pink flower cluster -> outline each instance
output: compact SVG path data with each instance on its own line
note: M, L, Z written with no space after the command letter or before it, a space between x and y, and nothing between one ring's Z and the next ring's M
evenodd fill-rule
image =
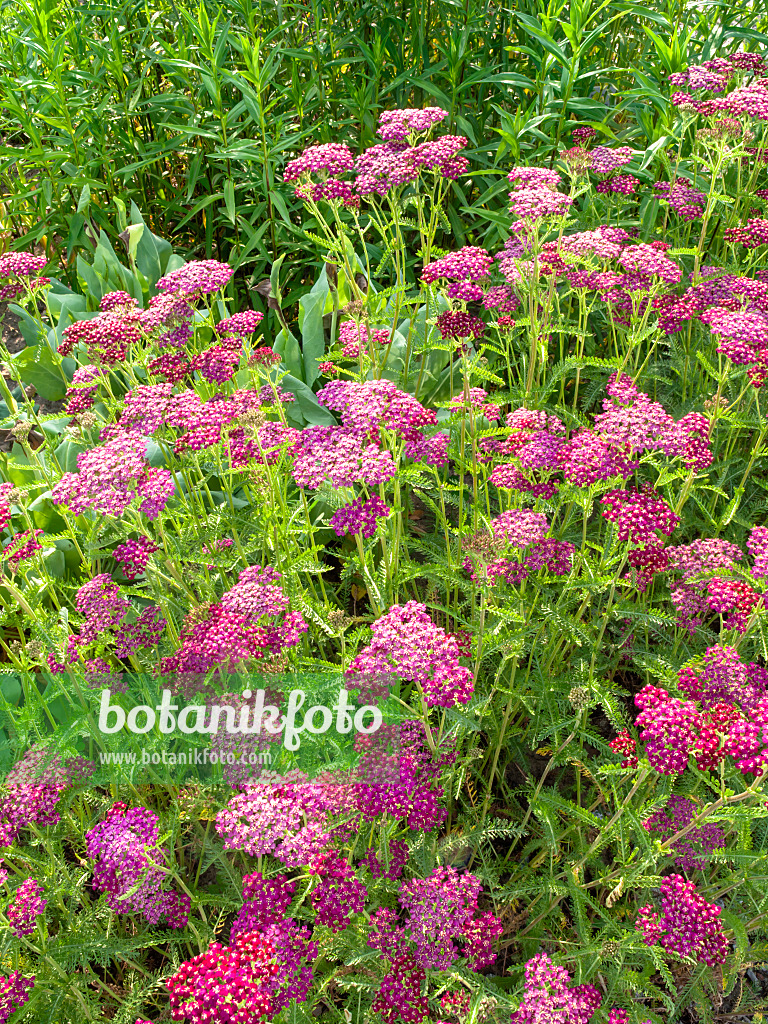
M43 886L34 878L27 878L16 890L7 910L11 930L18 937L29 935L35 930L37 919L43 913L48 901L41 898L44 890Z
M372 640L360 651L350 667L351 671L363 673L380 673L395 672L402 678L417 683L423 692L425 702L428 707L451 707L456 703L468 703L473 691L473 679L471 670L459 664L460 655L456 641L431 620L425 605L410 600L404 605L395 605L372 623Z
M326 479L336 487L350 487L355 484L378 485L395 477L396 467L390 452L382 449L360 430L343 426L315 426L305 428L294 440L291 450L293 461L292 475L297 485L302 488L318 488Z
M92 762L82 758L75 758L64 761L41 746L30 749L8 774L5 781L6 791L0 802L0 845L9 846L17 837L21 829L28 825L47 826L57 824L61 820L56 805L62 794L92 773L95 767Z
M300 181L294 192L300 198L313 201L340 202L352 208L359 206L361 198L384 195L391 190L415 182L422 170L434 171L444 178L454 180L467 170L468 162L460 153L468 141L462 136L445 136L411 146L406 140L409 135L427 131L447 115L437 107L420 110L406 109L382 112L379 135L387 141L371 146L355 157L345 144L328 144L311 147L287 164L284 173L285 181ZM354 171L352 180L342 180L340 176ZM320 176L320 182L312 182L312 176Z
M676 854L675 862L682 870L689 871L695 869L703 870L708 859L707 853L725 847L725 832L712 821L692 829L675 841L671 848ZM653 833L662 841L669 840L675 834L688 826L694 818L698 808L694 801L673 793L664 808L651 815L643 824L645 829Z
M673 183L667 182L656 182L653 187L659 198L666 200L674 211L685 220L692 220L702 216L706 205L706 195L693 187L689 179L678 176Z
M427 748L423 724L407 720L391 728L394 755L390 758L382 757L380 748L372 742L384 732L383 726L374 737L357 737L357 749L361 750L360 781L356 784L355 799L357 807L366 821L374 822L386 815L396 821L404 821L411 830L431 831L445 819L447 812L440 802L444 790L436 783L444 767L455 760L456 750L446 747L432 754ZM350 687L358 685L353 672Z
M317 394L319 404L341 413L343 427L357 430L368 436L376 436L377 431L381 428L405 435L418 428L436 423L436 413L422 406L414 397L398 388L392 381L382 379L359 382L349 381L333 381L324 386Z
M387 346L390 340L390 329L382 329L370 331L367 325L358 323L350 319L342 322L339 327L337 342L342 345L342 355L347 358L358 358L362 352L366 352L366 346L371 342Z
M532 412L521 408L508 415L506 422L511 431L508 439L489 438L480 440L482 452L514 457L515 462L498 464L493 470L490 479L496 486L528 493L535 497L551 498L561 485L558 476L581 487L618 477L628 478L638 465L633 456L645 451L660 451L670 458L680 458L688 468L703 468L711 463L712 455L708 438L709 423L700 413L690 413L676 421L659 405L637 390L629 377L614 375L609 380L602 412L596 416L593 428L585 428L573 434L567 442L563 437L565 427L556 417Z
M368 945L380 951L389 964L389 970L382 983L372 1008L390 1024L400 1021L417 1024L428 1015L428 1003L421 990L428 969L447 969L461 956L465 956L474 971L493 963L496 958L491 943L502 934L502 926L491 912L476 917L478 895L481 890L481 882L472 875L460 875L451 867L436 869L428 878L402 883L399 892L400 903L409 912L405 926L399 925L397 914L390 908L379 908L372 917ZM456 944L456 939L463 944L461 950Z
M715 646L707 649L703 657L685 665L678 671L678 685L681 691L704 708L709 709L724 701L737 703L746 708L754 707L768 692L768 672L756 662L743 663L736 648L727 646Z
M757 248L768 243L768 219L756 217L748 219L744 225L726 229L724 233L724 240L730 244L738 244L749 250Z
M29 995L35 984L35 978L24 978L17 970L7 977L0 976L0 1018L0 1024L6 1024L9 1018L29 1000Z
M723 628L734 629L742 633L746 632L756 610L762 603L762 596L743 581L718 578L707 580L707 603L710 609L723 615L728 614L723 620Z
M277 1013L294 998L301 1002L306 999L313 980L312 968L308 965L318 957L318 944L310 940L309 930L285 916L297 884L288 881L281 875L267 881L259 871L243 877L243 897L245 901L232 926L229 942L234 943L240 934L259 932L273 948L278 969L265 986L272 1001L273 1013Z
M264 318L263 313L251 309L247 309L219 321L214 327L215 332L220 336L233 336L244 340L253 333Z
M588 1024L603 1000L600 993L593 985L570 986L571 978L566 970L553 962L545 953L540 953L527 962L525 970L525 987L522 1000L518 1008L510 1017L511 1024L545 1024L556 1021L560 1024Z
M252 856L271 855L289 867L308 866L330 845L334 832L332 817L354 809L354 794L350 786L319 780L308 781L287 776L275 781L249 779L242 783L241 789L217 815L216 828L224 843L225 848L242 850Z
M470 246L466 246L460 249L427 264L422 271L421 279L424 283L431 284L442 278L457 282L470 281L476 281L489 274L494 261L492 256L483 248Z
M545 168L531 167L513 167L507 176L513 186L513 190L509 193L510 211L521 219L510 226L513 232L518 231L527 232L527 226L546 217L563 217L573 203L572 197L558 191L557 187L561 179L557 172Z
M699 319L708 325L713 333L719 335L721 340L717 349L739 366L758 361L760 355L768 346L768 319L759 312L735 311L720 307L714 307L700 314Z
M470 555L463 565L473 580L486 579L491 582L501 577L512 586L520 583L532 573L545 568L554 575L567 575L571 570L575 548L573 544L547 537L549 526L545 514L523 509L519 510L513 509L502 513L490 522L490 533L479 534L463 539L463 545ZM517 548L520 556L511 559L506 553L511 548ZM478 566L472 565L475 561L479 562Z
M175 491L174 478L168 470L149 466L145 458L147 439L135 434L116 431L110 439L96 448L83 452L77 456L78 473L65 472L52 490L52 501L56 504L66 505L77 515L82 514L88 509L115 516L122 515L133 502L140 502L138 509L150 519L156 519Z
M156 286L159 292L185 299L195 299L224 288L231 278L234 272L229 265L214 260L205 260L201 261L193 261L159 279Z
M621 490L611 490L600 499L604 508L602 516L617 525L617 540L654 547L660 546L657 531L667 536L671 535L681 520L655 491L648 489L643 491Z
M167 875L164 867L167 851L159 846L158 815L142 807L127 809L124 804L117 804L107 813L106 818L86 833L86 848L88 856L95 861L93 889L107 893L108 905L117 913L141 913L150 924L157 924L163 915L171 928L181 928L187 924L191 898L184 893L165 888Z
M310 873L318 876L318 881L312 891L311 899L316 915L317 922L328 927L335 933L344 930L350 922L350 914L363 913L367 891L362 882L355 877L354 868L335 849L319 854L310 867Z
M7 559L10 571L15 573L18 569L19 563L30 558L37 552L43 549L38 539L45 532L41 529L35 529L15 534L3 551L1 557Z
M448 117L448 111L437 107L428 107L421 109L408 108L383 111L379 117L379 125L377 134L382 138L388 141L401 141L405 139L411 134L421 134L428 131L434 125Z
M491 944L504 932L501 924L491 911L478 916L478 898L482 890L482 881L475 876L467 873L459 875L452 866L437 867L426 879L415 879L401 884L399 890L399 902L408 912L404 935L414 944L416 960L426 969L447 970L461 954L466 958L472 970L478 971L493 964L497 958ZM464 944L461 952L455 943L456 938Z
M388 962L389 970L383 979L371 1008L374 1013L378 1013L386 1024L419 1024L427 1018L429 1013L428 998L422 991L426 976L426 972L402 937L402 930L398 928L396 915L390 908L380 908L372 915L367 940L369 946L380 950L381 954Z
M170 998L171 1019L175 1021L188 1021L192 1024L258 1024L272 1018L275 1011L270 994L270 984L280 968L274 961L275 951L269 941L256 932L240 934L229 948L213 941L207 951L183 963L177 973L166 982Z
M223 595L220 602L208 605L204 618L185 625L180 635L180 646L176 653L161 660L161 673L204 673L213 668L221 668L228 672L235 672L242 663L275 655L285 648L296 645L307 626L300 612L289 610L289 601L278 582L280 575L270 568L251 566L241 571L237 583Z
M157 546L144 535L140 535L136 540L130 539L115 547L113 555L126 577L131 580L143 575L153 553L158 550Z
M93 404L100 382L101 372L98 367L92 365L80 366L73 374L71 387L67 389L67 402L66 411L68 415L75 416L90 408Z
M619 452L640 453L646 451L660 451L670 458L680 458L688 469L703 469L712 463L712 453L708 443L709 423L700 413L688 413L676 422L660 405L638 390L629 378L614 373L609 380L606 390L609 397L603 401L603 412L595 417L595 429L600 437Z
M50 283L50 278L37 276L44 267L48 261L47 256L36 256L27 252L8 252L0 256L0 302L6 302L20 299L27 289L34 290Z
M652 905L643 906L639 911L637 927L642 933L646 945L661 944L665 950L692 957L698 962L714 967L725 961L729 946L720 918L721 908L707 902L697 892L694 883L686 880L680 875L671 875L663 879L659 887L661 892L660 911L656 912Z
M390 510L380 497L375 495L366 500L359 498L337 510L330 519L330 524L338 536L342 537L348 534L361 534L363 538L370 538L374 536L376 531L378 520L389 516Z
M305 174L340 174L354 167L355 158L348 146L341 144L330 143L311 147L305 150L299 157L289 161L284 170L283 175L285 181L293 181Z
M489 401L488 393L483 388L469 388L467 394L452 399L449 404L450 408L457 409L463 409L468 408L474 410L476 414L484 416L490 420L498 420L500 416L500 407L496 403Z
M64 329L62 342L59 347L59 353L63 356L69 356L77 344L85 344L90 362L109 366L124 362L131 346L138 344L142 338L140 312L134 309L130 310L122 309L115 311L102 312L92 319L76 321Z
M678 613L678 624L693 634L703 621L703 617L710 611L706 580L698 580L697 577L710 575L719 570L732 568L743 555L740 549L730 542L713 538L699 538L688 545L671 546L666 549L671 569L681 577L671 585L671 597Z
M615 753L625 755L621 765L622 768L636 768L639 764L636 749L636 742L627 730L623 730L608 744Z

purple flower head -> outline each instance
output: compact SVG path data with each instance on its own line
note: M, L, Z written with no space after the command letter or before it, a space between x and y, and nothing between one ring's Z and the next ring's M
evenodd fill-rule
M127 578L133 580L143 575L153 553L158 550L157 546L142 534L135 540L128 540L114 549L113 555Z
M372 623L372 640L359 653L351 665L351 670L361 672L395 672L402 678L419 683L428 707L451 707L455 703L467 703L472 694L473 684L472 671L459 664L460 653L456 641L430 619L425 605L411 601L403 605L395 605Z
M354 168L357 174L354 184L355 192L362 197L373 195L385 195L388 191L416 181L419 174L416 149L403 142L392 141L375 145L365 150L355 159Z
M422 281L429 284L443 278L454 281L475 281L488 274L493 264L493 258L484 248L466 246L461 249L429 263L425 266L421 276Z
M227 264L212 260L190 262L159 279L156 286L159 292L183 298L197 298L203 295L218 291L226 286L235 271Z
M347 381L332 381L318 392L318 403L341 413L343 428L376 437L380 428L407 435L418 428L435 424L437 420L435 411L427 409L408 393L400 390L393 382L382 379L361 382Z
M113 807L104 820L86 833L86 848L88 856L95 861L93 889L106 892L108 905L117 913L141 913L150 924L157 924L164 915L169 926L175 928L184 927L187 923L190 900L188 896L166 888L166 872L163 867L167 852L159 846L158 815L142 807L127 810L123 803Z
M660 496L651 490L640 491L620 490L612 490L602 497L601 504L605 507L601 515L618 526L618 540L653 546L660 545L656 530L669 537L681 520Z
M725 845L725 833L718 825L709 822L690 830L676 841L671 848L676 853L675 864L685 871L696 869L703 870L708 860L707 854L716 849L722 849ZM665 807L651 815L644 823L644 827L663 841L667 840L690 824L698 809L696 804L688 798L673 794L669 799Z
M366 888L355 876L354 868L334 849L321 854L315 859L310 868L310 873L319 876L319 880L312 892L312 902L319 923L331 928L334 933L344 930L350 922L350 914L361 913L365 907Z
M693 882L684 880L681 875L671 875L661 881L660 888L661 896L660 911L656 912L651 904L640 909L637 924L646 945L660 944L666 949L714 967L724 962L728 951L728 943L720 919L720 908L707 902L697 892Z
M372 538L375 534L378 520L390 515L390 508L375 494L365 502L361 497L336 511L329 521L338 537L359 533L365 538Z
M43 913L48 901L41 898L44 891L43 886L33 878L28 878L17 888L8 906L7 913L11 929L17 937L21 937L32 934L35 929L38 917Z
M293 181L305 174L312 175L322 173L334 175L343 173L354 166L355 159L350 149L344 144L329 143L310 147L297 158L288 162L285 168L283 177L285 181Z
M23 978L18 971L14 971L11 975L0 980L0 1024L6 1024L9 1018L28 1001L29 995L35 984L35 978Z
M570 986L570 976L565 969L557 965L543 952L528 961L525 970L525 986L522 1000L518 1008L510 1017L511 1024L562 1024L588 1024L603 1000L597 988L589 985Z
M304 488L317 488L327 479L336 487L350 487L357 483L377 485L395 477L396 468L391 453L369 440L361 430L343 426L316 426L306 428L298 434L292 447L293 465L293 477L298 486Z
M378 136L388 141L401 141L405 139L411 134L421 134L428 131L434 125L445 119L448 115L448 111L434 106L421 109L408 108L383 111L379 117Z
M233 335L239 337L246 337L253 333L264 318L263 313L248 309L221 320L213 328L218 335Z
M482 887L481 880L470 874L459 875L452 866L437 867L429 877L402 883L399 890L399 902L410 913L405 928L406 937L415 944L415 956L420 965L427 969L447 970L462 953L454 940L464 941L465 945L463 951L473 970L479 970L492 964L497 959L491 943L504 931L500 923L491 912L477 917L477 903Z
M663 252L649 244L641 243L624 248L618 260L619 264L628 270L644 276L652 277L657 276L667 284L676 284L681 280L682 274L681 268L665 256Z
M628 147L621 147L614 149L603 146L596 146L590 152L590 167L595 173L608 174L631 162L634 152Z

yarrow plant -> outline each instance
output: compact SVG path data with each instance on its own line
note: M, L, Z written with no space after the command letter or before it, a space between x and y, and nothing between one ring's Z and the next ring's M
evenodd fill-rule
M667 84L669 146L647 148L628 122L615 138L601 126L573 121L564 101L549 160L530 160L523 132L511 159L480 168L483 139L450 105L380 111L362 148L346 132L287 143L281 177L265 166L274 208L285 203L320 271L312 285L280 260L242 303L243 273L258 238L241 239L237 261L180 259L144 223L123 226L128 267L103 244L76 265L87 295L69 295L37 252L0 255L0 296L18 305L27 348L2 354L0 442L0 681L4 775L0 821L8 935L0 1021L29 1005L29 1020L283 1024L303 1016L416 1023L643 1024L664 1015L757 1001L744 956L765 941L763 784L768 773L768 670L763 642L768 549L763 496L768 329L766 130L768 98L761 56L740 51L674 72ZM456 205L487 210L487 230L462 224ZM295 724L301 706L300 744L281 742ZM335 689L315 696L316 673ZM219 247L213 205L205 219Z

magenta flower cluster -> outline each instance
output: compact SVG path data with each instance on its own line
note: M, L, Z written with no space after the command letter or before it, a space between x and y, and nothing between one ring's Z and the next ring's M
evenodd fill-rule
M330 519L330 524L339 538L348 534L361 534L364 539L374 537L379 519L389 516L391 510L380 497L374 495L366 500L359 498L337 510Z
M435 970L447 970L461 954L465 957L473 970L480 970L493 964L497 958L491 944L502 935L502 925L491 911L478 916L478 899L482 889L482 882L475 876L466 873L461 875L451 866L437 868L425 879L415 879L402 883L399 889L399 903L409 912L404 934L414 944L416 960L425 968ZM463 943L461 951L456 944L457 939Z
M310 873L318 876L318 880L312 891L311 899L317 922L328 927L335 933L344 930L350 922L350 915L361 913L364 909L367 892L362 882L356 878L354 868L335 850L329 850L319 855L310 866Z
M241 789L217 815L216 830L223 840L225 848L242 850L252 856L271 855L289 867L309 865L329 847L334 831L333 816L355 809L354 794L352 787L320 781L295 780L287 777L276 782L248 779L242 784Z
M243 877L243 893L244 903L231 928L230 942L234 943L240 935L257 932L266 938L273 950L278 969L264 986L271 998L273 1012L277 1012L294 999L302 1001L306 998L313 982L313 972L310 964L318 956L318 944L310 940L310 930L285 916L296 888L296 882L289 881L282 875L267 880L259 871Z
M379 136L386 140L369 147L356 157L345 143L335 143L312 146L286 164L283 180L298 183L295 189L297 197L313 202L337 202L351 208L358 208L362 199L374 196L381 197L393 190L415 182L423 170L435 172L442 179L455 180L468 169L468 160L460 154L467 141L465 137L447 135L413 144L409 140L413 136L427 132L448 115L440 108L388 110L380 116ZM349 172L352 178L342 178Z
M162 659L160 669L162 673L191 673L204 674L212 668L221 668L229 672L237 671L237 666L276 655L285 648L296 645L307 628L301 612L290 610L288 597L280 584L281 575L270 567L250 566L240 572L238 580L222 597L220 601L207 606L203 617L187 623L179 636L180 646L175 653Z
M166 983L170 999L171 1019L175 1021L188 1021L192 1024L259 1024L273 1016L274 1008L269 989L272 980L280 969L274 961L275 951L267 939L255 932L242 934L228 947L216 942L211 943L208 950L183 963L177 972Z
M140 510L149 520L155 520L176 490L173 475L166 469L150 467L146 460L147 440L134 433L115 432L111 438L97 448L82 453L77 456L78 473L64 473L51 492L54 504L66 505L77 516L89 509L114 516L120 516L136 501Z
M19 971L14 971L7 977L0 976L0 1024L5 1024L11 1016L28 1002L31 990L34 988L35 978L24 978Z
M714 967L724 962L728 951L728 943L720 919L721 907L707 902L697 893L695 884L679 875L671 875L663 879L659 887L661 895L659 912L650 903L639 910L637 928L643 933L643 941L648 945L659 944L666 950L694 958L698 962Z
M127 809L123 803L113 807L104 820L86 832L86 848L88 856L95 861L93 887L97 891L106 892L108 905L117 913L141 913L150 924L157 924L163 917L171 928L182 928L187 924L190 902L189 896L167 887L167 875L165 865L167 851L159 846L158 815L142 807Z
M372 640L358 654L350 667L352 672L371 673L396 672L401 678L415 682L420 687L427 707L450 707L457 703L468 703L473 691L473 679L471 670L459 664L460 653L455 639L434 623L427 612L426 606L415 601L410 601L403 605L394 605L371 624Z
M63 761L61 757L48 751L45 747L37 746L30 749L8 774L5 781L6 791L0 802L0 845L10 846L24 827L31 825L46 827L60 822L60 815L56 806L63 793L88 777L95 768L93 763L83 758L73 758Z
M675 855L675 864L685 871L696 869L703 870L708 860L707 854L716 849L722 849L725 845L725 832L714 822L707 822L691 829L673 843L671 849ZM694 818L698 809L694 801L688 798L673 794L666 803L665 807L651 815L644 823L644 828L663 841L667 841L690 824Z
M500 923L491 912L476 917L477 901L482 885L473 875L460 875L451 867L437 868L429 877L402 883L399 889L399 902L409 912L405 925L399 925L397 913L384 906L373 914L367 942L388 961L389 967L372 1007L389 1024L402 1021L417 1024L428 1016L428 1003L422 991L427 969L446 970L463 955L475 971L490 965L497 959L491 945L503 932Z
M546 953L540 953L527 962L525 969L525 986L522 1000L518 1008L510 1017L511 1024L549 1024L556 1021L560 1024L588 1024L603 1000L598 989L590 985L572 986L570 976L565 968L555 964Z
M7 914L11 930L17 937L21 937L32 934L36 927L38 917L43 914L48 901L42 898L43 887L36 879L29 877L16 890L7 908Z
M142 535L134 540L130 539L115 547L113 554L123 573L128 579L133 580L142 575L149 563L152 554L158 550L157 546L146 536Z

